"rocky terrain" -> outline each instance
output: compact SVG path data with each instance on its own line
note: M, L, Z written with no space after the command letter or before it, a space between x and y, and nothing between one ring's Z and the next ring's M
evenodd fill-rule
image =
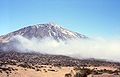
M116 67L120 66L120 63L118 62L111 62L102 60L90 59L76 59L71 57L60 55L53 55L47 54L33 53L35 52L31 53L32 52L28 53L29 52L25 53L13 52L14 51L6 52L2 52L1 50L0 55L0 61L7 64L11 64L11 63L15 64L20 62L31 65L35 66L33 65L37 64L42 65L47 65L62 66L103 66Z
M51 77L57 77L55 76L62 77L85 77L89 76L91 77L91 75L95 77L108 77L109 74L110 76L111 77L119 77L120 71L120 63L114 62L103 61L97 60L86 60L76 59L71 57L60 55L51 55L47 54L33 53L22 53L10 51L11 52L5 52L1 51L0 54L0 76L3 77L31 77L29 76L40 77L38 76L46 77L50 76ZM26 72L25 76L24 73L24 72ZM30 73L32 74L29 74ZM105 74L106 73L108 74Z

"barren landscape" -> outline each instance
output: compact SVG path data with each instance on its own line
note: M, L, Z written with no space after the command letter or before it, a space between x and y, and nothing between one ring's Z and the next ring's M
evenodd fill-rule
M108 59L100 59L98 58L104 55L97 55L101 52L97 53L96 52L92 46L96 46L96 43L99 44L99 42L89 43L93 41L92 40L84 35L68 30L53 23L49 23L45 24L39 24L31 26L26 27L10 33L0 36L1 41L0 42L0 76L3 77L120 77L120 63L116 61L112 61L107 58ZM94 54L93 58L89 58L89 55L93 54L95 51L95 56ZM104 43L100 45L100 47L104 47L101 45L109 45L102 41ZM88 56L86 52L83 52L87 50L89 52ZM88 48L90 48L94 51L89 51ZM112 44L108 46L108 48L112 46L114 44ZM76 53L80 53L78 54L76 56ZM112 58L115 59L115 56ZM90 46L88 45L86 44L90 44ZM90 42L85 42L88 41ZM78 52L73 52L76 51Z
M0 0L0 77L120 77L120 0Z
M59 55L47 55L36 53L28 53L10 52L0 52L0 76L3 77L49 77L68 77L120 77L120 63L115 62L111 62L95 60L84 60L76 59L71 57Z

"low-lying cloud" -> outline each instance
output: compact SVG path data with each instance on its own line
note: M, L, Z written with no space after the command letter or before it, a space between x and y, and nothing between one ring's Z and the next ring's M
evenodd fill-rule
M14 39L16 39L19 43L18 45L18 42L15 46L20 50L24 50L22 51L25 52L25 50L29 50L37 52L49 54L64 55L80 58L89 58L104 59L108 60L119 61L120 63L120 39L113 40L112 38L111 40L105 39L77 39L72 40L60 41L58 42L53 39L49 38L45 38L41 40L37 39L38 38L33 38L30 40L24 37L20 36L15 36Z

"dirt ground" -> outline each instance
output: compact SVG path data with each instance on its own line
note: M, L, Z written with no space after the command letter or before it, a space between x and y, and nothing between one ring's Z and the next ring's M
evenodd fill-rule
M7 74L5 71L2 71L2 73L0 73L0 77L65 77L66 72L67 73L70 73L71 71L72 69L73 71L73 67L52 67L49 65L45 66L47 65L43 65L43 67L38 70L26 68L15 66L8 65L8 66L19 70L11 71L12 72ZM120 76L116 75L104 74L100 75L93 75L95 76L90 75L87 77L120 77ZM101 69L116 70L116 68L106 67L101 67L103 66L99 67L87 67L91 69L96 68L100 70Z

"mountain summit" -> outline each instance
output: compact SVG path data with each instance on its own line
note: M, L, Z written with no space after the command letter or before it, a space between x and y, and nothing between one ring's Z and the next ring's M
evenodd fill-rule
M6 35L0 36L0 39L3 43L3 41L7 41L11 39L13 36L20 35L29 39L33 38L34 37L38 39L42 39L43 38L48 37L52 38L56 40L65 40L69 39L84 38L88 38L84 35L80 34L76 32L71 31L60 26L54 23L48 23L44 24L38 24L26 27L23 28L13 32L9 33Z

